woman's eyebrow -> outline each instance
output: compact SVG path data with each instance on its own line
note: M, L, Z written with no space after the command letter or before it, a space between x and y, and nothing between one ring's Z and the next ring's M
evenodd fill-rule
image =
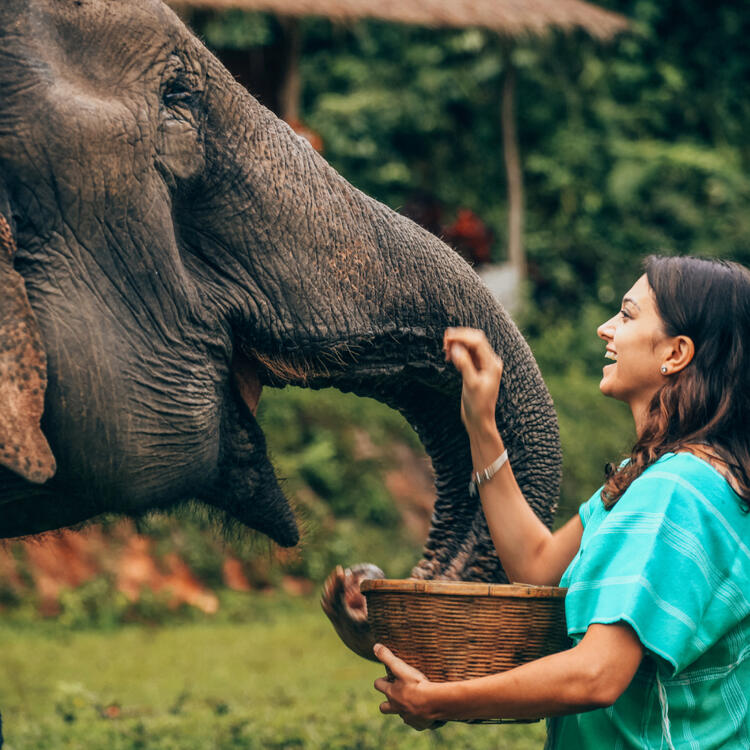
M633 305L636 309L640 311L641 309L639 305L631 298L629 297L624 297L622 301L622 303L623 307L626 303Z

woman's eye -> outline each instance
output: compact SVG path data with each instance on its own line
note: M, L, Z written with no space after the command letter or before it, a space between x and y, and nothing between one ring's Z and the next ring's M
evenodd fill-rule
M631 319L632 317L628 312L628 311L623 308L624 309L621 309L619 314L624 318L627 319Z

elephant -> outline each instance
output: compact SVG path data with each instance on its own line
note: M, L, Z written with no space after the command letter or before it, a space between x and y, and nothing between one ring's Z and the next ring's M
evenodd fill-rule
M505 581L477 500L467 492L472 467L469 445L460 417L460 377L444 360L441 336L448 325L482 328L506 364L496 414L518 482L537 515L550 527L559 491L561 455L555 409L530 350L511 318L466 263L439 239L349 184L302 138L251 96L161 0L4 0L0 6L0 516L0 539L81 524L103 513L140 514L193 500L288 547L300 539L294 515L277 481L255 413L264 387L330 387L374 398L401 412L419 435L435 469L436 501L430 531L413 577ZM335 573L323 599L326 608L348 645L368 656L361 600L351 585L373 569L360 567Z

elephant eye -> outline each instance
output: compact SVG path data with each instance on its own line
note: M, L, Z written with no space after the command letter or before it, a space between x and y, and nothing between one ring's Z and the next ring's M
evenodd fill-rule
M168 82L165 86L163 94L163 100L168 105L172 105L181 102L186 102L192 100L194 96L194 92L187 86L186 82L177 78Z

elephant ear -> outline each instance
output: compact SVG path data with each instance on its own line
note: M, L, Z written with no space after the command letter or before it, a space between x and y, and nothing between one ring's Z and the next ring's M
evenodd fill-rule
M15 245L9 223L0 212L0 464L19 474L30 482L43 483L52 477L56 470L56 463L49 445L41 430L40 422L44 406L44 396L47 382L46 357L37 323L28 299L23 278L13 268Z

